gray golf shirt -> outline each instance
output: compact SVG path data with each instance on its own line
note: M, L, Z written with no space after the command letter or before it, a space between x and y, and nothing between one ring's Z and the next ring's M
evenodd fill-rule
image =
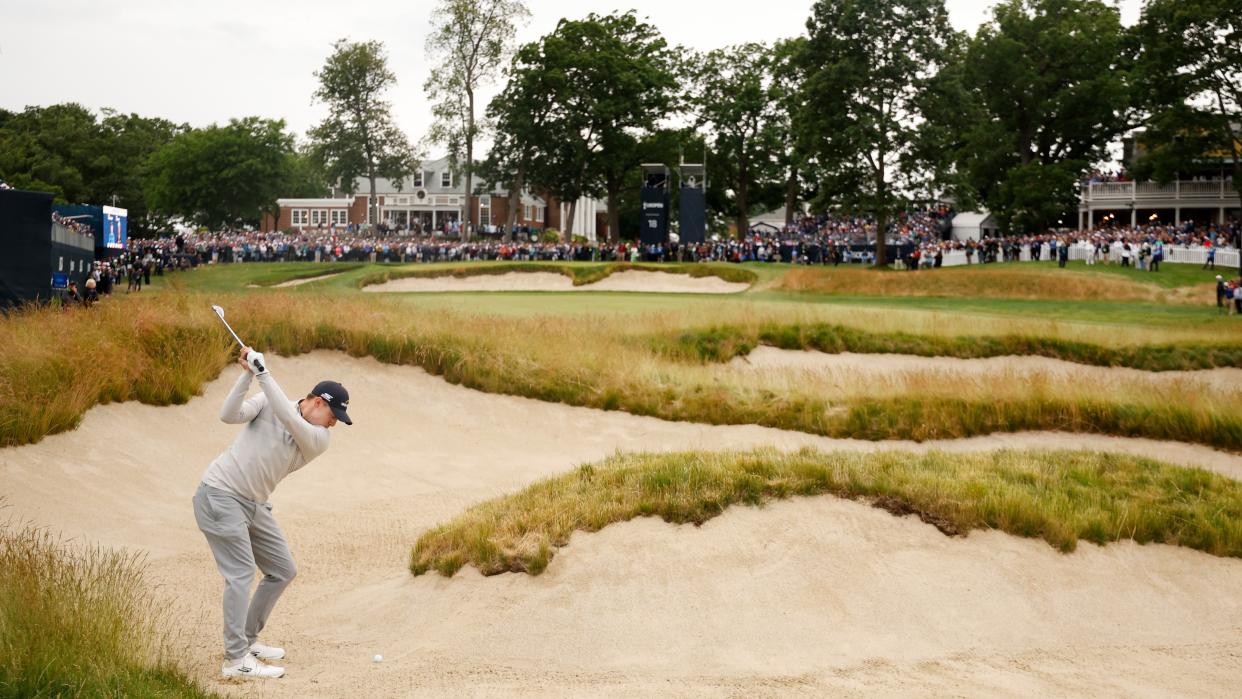
M229 448L215 459L207 469L202 479L206 485L233 493L257 503L264 503L281 480L326 451L329 444L329 429L307 422L299 413L295 402L288 399L270 373L259 376L258 381L262 392L247 400L245 396L254 378L250 371L244 369L220 410L220 421L229 424L246 424Z

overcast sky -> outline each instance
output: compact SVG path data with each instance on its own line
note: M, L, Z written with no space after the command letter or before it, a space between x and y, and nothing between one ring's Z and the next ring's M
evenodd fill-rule
M312 73L322 65L336 39L383 41L399 85L388 95L397 121L414 142L422 138L432 117L421 88L430 70L424 49L432 0L387 0L347 2L315 0L0 0L0 107L11 109L73 101L95 110L105 107L202 126L242 116L282 117L299 137L326 114L322 106L310 104L316 82ZM517 34L522 43L551 32L560 18L633 9L660 29L669 42L704 50L747 41L770 41L803 33L812 0L527 0L533 17ZM954 27L973 32L989 15L992 0L946 0ZM1119 0L1124 24L1136 22L1141 0ZM481 105L497 90L486 90Z

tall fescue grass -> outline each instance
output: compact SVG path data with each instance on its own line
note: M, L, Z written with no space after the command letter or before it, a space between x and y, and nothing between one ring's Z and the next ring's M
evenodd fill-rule
M758 278L754 272L737 266L721 264L648 264L623 262L578 264L569 265L560 263L521 262L517 263L496 262L492 263L476 263L429 267L418 265L382 270L359 278L358 283L359 288L402 278L427 278L484 276L516 273L545 272L559 274L569 277L575 286L588 285L599 281L615 273L626 271L645 271L687 275L694 278L714 276L729 282L753 284Z
M448 577L467 564L487 575L509 572L541 573L575 531L593 532L636 517L656 516L670 522L701 524L737 504L758 506L778 498L826 495L861 500L901 515L914 514L949 535L965 535L976 529L996 529L1018 536L1042 539L1061 551L1072 552L1080 540L1101 544L1125 539L1190 547L1218 556L1242 557L1242 484L1219 475L1126 455L1073 451L1029 452L1013 451L973 454L883 452L867 454L803 450L785 453L767 449L743 452L620 455L532 485L516 493L476 505L454 519L422 534L412 550L410 567L415 576L434 570Z
M966 298L1071 300L1090 301L1103 299L1155 303L1203 303L1201 299L1116 275L1094 274L1084 271L1005 267L998 269L989 267L941 269L931 273L878 272L874 270L839 267L796 268L784 275L773 286L781 290L857 296L933 296ZM1209 291L1211 285L1205 280Z
M0 697L215 697L188 678L169 655L170 636L151 590L144 579L142 557L99 548L68 545L43 530L0 521Z
M46 435L75 428L86 410L96 404L130 400L159 405L186 403L228 361L228 344L222 339L218 320L201 312L211 306L202 298L186 295L168 295L159 300L133 299L133 303L106 302L91 308L25 308L0 321L0 446L37 442Z
M675 339L724 319L727 331L715 331L713 358L723 358L762 334L827 337L805 332L797 313L790 312L787 326L751 314L746 305L725 307L710 319L672 313L640 318L603 316L509 318L417 309L394 299L306 293L277 293L204 296L180 291L153 297L116 299L89 312L31 311L5 321L8 331L0 335L0 445L30 443L51 432L72 428L86 409L97 402L132 399L159 404L183 402L227 364L234 350L209 305L222 302L237 333L263 351L289 356L317 349L338 350L388 363L417 365L452 382L480 390L674 420L724 424L754 424L838 437L931 439L1028 429L1055 429L1171 439L1242 450L1242 396L1203 392L1194 383L1152 383L1145 379L1042 381L1027 379L963 384L925 374L885 383L869 379L849 384L785 373L755 374L727 366L699 363L701 342ZM1233 348L1225 346L1209 356L1228 359ZM1079 352L1080 359L1106 350L1089 347ZM900 336L893 343L915 343Z

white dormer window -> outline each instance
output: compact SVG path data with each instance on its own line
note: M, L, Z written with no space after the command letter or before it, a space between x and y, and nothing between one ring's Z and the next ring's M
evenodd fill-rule
M451 188L452 184L452 175L450 171L446 170L441 173L441 188Z
M423 172L420 170L413 173L413 186L416 188L420 188L424 186Z

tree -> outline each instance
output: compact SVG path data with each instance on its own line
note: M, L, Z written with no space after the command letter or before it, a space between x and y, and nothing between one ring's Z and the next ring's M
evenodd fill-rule
M774 86L775 55L771 48L757 43L746 44L710 51L692 60L689 67L691 91L687 101L698 126L708 129L708 143L714 154L713 170L733 193L733 213L739 235L749 231L749 212L753 203L749 193L762 181L776 179L780 175L774 155L784 146L775 128L780 117Z
M570 204L570 221L576 213L576 203L581 196L607 194L610 240L618 240L620 223L618 200L627 174L637 167L637 143L642 134L666 116L671 107L674 79L670 52L655 26L638 21L633 12L603 16L592 14L583 20L561 20L554 32L522 48L516 55L514 73L540 88L551 105L541 133L534 134L537 169L531 173L531 183Z
M1092 164L1106 157L1106 146L1124 130L1129 97L1123 47L1124 35L1117 9L1099 0L1009 0L994 9L992 22L981 27L962 55L962 63L946 67L941 85L955 84L961 91L946 89L944 108L928 116L929 122L957 134L956 143L943 150L953 153L955 166L974 193L996 217L1003 231L1045 230L1077 206L1079 181Z
M169 229L170 223L167 219L148 209L144 188L147 175L146 166L152 154L167 144L178 135L188 130L188 126L175 124L164 119L142 117L136 114L123 114L104 108L100 128L107 147L103 157L96 163L103 166L95 175L92 184L95 202L110 203L115 195L117 205L127 209L130 232L137 237L153 236Z
M952 34L943 0L894 0L888 3L871 0L817 0L808 23L806 50L801 53L801 67L806 77L805 108L801 111L800 144L818 179L820 205L835 203L850 209L874 213L877 223L876 266L887 265L886 234L888 221L897 209L902 180L919 167L912 145L920 117L920 97L945 58Z
M774 141L779 144L776 150L776 163L785 180L784 197L787 225L792 223L802 197L803 191L800 174L805 170L805 163L797 143L800 116L805 108L804 76L799 67L802 53L806 48L806 39L801 37L777 41L772 53L772 75L773 81L770 92L775 108L768 127Z
M556 88L545 83L549 75L532 67L540 53L539 44L532 44L520 50L521 55L510 70L505 89L488 104L487 117L495 126L493 143L487 159L480 167L480 173L486 181L507 184L509 191L509 201L504 240L509 241L517 220L522 191L526 187L527 179L536 166L536 156L542 149L545 153L555 148L555 141L547 128L553 104L546 98L547 90ZM568 231L569 225L561 225Z
M148 164L147 197L150 208L167 215L180 216L211 228L258 223L262 212L272 210L272 204L291 178L294 137L285 131L285 121L248 117L232 120L225 126L214 125L181 134L152 155Z
M29 107L19 113L0 111L0 176L15 186L53 192L59 202L112 204L128 209L131 231L136 236L150 235L164 227L165 222L148 214L143 193L144 165L151 154L187 128L162 119L142 117L136 114L121 114L109 109L102 110L102 122L91 111L77 104L62 104L45 107Z
M523 0L440 0L432 15L433 30L427 41L427 53L438 62L424 86L433 104L434 121L428 137L431 142L446 145L454 169L464 174L466 195L466 231L474 223L473 206L474 143L486 125L476 120L475 93L482 86L491 82L512 56L517 24L531 16Z
M1176 178L1178 173L1212 168L1232 175L1233 186L1242 203L1242 0L1149 0L1137 28L1141 46L1134 84L1143 90L1137 94L1139 106L1149 115L1142 141L1148 153L1137 163L1139 176L1149 175L1166 182Z
M382 42L374 41L353 43L341 38L334 45L334 51L315 75L320 81L312 99L325 103L330 113L324 121L310 130L309 135L315 155L325 173L351 195L355 193L357 180L364 176L369 182L368 222L378 222L377 177L389 178L399 190L404 180L417 167L418 157L405 135L392 120L390 103L382 98L384 92L397 83L388 66Z

